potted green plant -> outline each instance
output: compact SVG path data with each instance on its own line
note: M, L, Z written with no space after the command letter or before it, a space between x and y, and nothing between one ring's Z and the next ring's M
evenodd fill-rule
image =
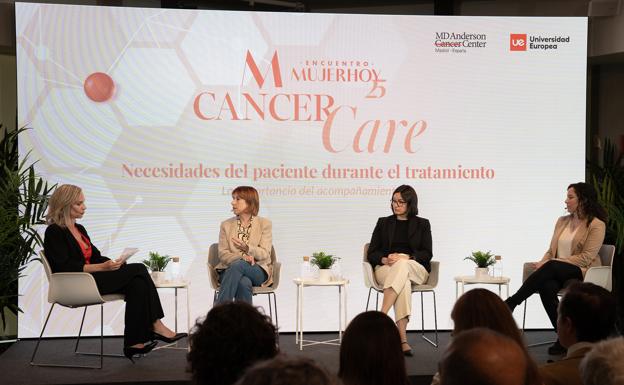
M478 278L482 278L488 275L488 267L492 265L496 262L495 256L489 251L488 252L478 251L473 251L471 255L463 259L473 261L477 265L475 269L475 276Z
M153 252L149 251L149 258L142 261L147 268L151 270L151 276L155 283L165 282L165 270L168 264L171 260L171 257L168 255L161 255L157 252Z
M11 338L17 334L17 312L22 310L18 308L18 282L28 263L35 259L36 249L42 246L42 240L37 230L39 226L45 224L44 215L47 208L47 198L55 186L49 186L35 171L35 162L30 162L29 157L30 153L22 154L21 161L18 151L18 135L28 128L20 128L10 132L0 124L0 283L0 336L4 339Z
M319 252L314 252L310 261L311 264L319 268L319 281L323 282L327 282L331 281L331 267L339 258L321 251Z
M613 270L613 292L616 296L618 314L617 323L619 329L624 328L624 298L621 294L624 286L624 265L620 262L624 256L624 153L618 150L615 144L608 139L605 139L602 152L602 157L597 161L588 161L588 181L591 181L597 192L600 204L605 208L608 218L606 225L605 244L613 244L616 248Z

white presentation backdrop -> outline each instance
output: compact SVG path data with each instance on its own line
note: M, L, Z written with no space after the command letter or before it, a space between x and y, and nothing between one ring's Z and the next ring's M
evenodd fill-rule
M181 257L183 274L191 283L191 319L207 314L213 299L206 266L209 245L217 241L220 222L231 216L230 190L239 185L253 185L260 191L261 215L272 219L274 245L283 268L277 296L280 330L295 330L295 284L302 256L321 250L342 257L342 271L348 279L348 318L365 309L367 292L362 275L362 247L369 239L378 217L389 215L391 192L399 184L411 184L418 192L420 215L431 220L434 259L441 262L437 299L439 328L453 328L449 315L455 299L454 276L472 274L474 265L463 259L475 250L489 250L503 257L505 275L511 276L511 291L520 287L522 262L540 259L547 247L557 217L563 214L566 186L584 178L587 18L446 17L228 12L51 5L16 3L19 123L33 128L22 135L19 149L38 161L37 170L51 183L72 183L83 187L88 211L82 222L103 254L116 257L124 247L138 247L141 251L129 261L138 263L150 250ZM20 283L20 338L37 336L48 308L46 280L39 263L32 263ZM337 330L338 302L337 289L306 288L304 323L306 330ZM76 334L80 318L79 311L59 310L48 329L51 335ZM106 305L107 334L123 334L123 305ZM528 326L550 326L537 296L529 300ZM173 325L173 293L161 290L167 323ZM98 315L94 310L87 318L88 333L98 333ZM411 328L420 327L419 297L415 296ZM432 302L426 296L426 328L433 328ZM187 323L182 291L180 323ZM255 297L255 303L266 308L266 298Z

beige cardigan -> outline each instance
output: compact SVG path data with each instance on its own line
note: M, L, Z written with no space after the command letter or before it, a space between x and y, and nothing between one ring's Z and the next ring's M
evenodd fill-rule
M272 282L272 264L271 260L272 240L272 224L270 220L262 217L253 217L248 246L249 250L248 254L253 257L256 263L266 272L268 277L262 286L269 286ZM237 237L237 217L232 217L222 222L220 227L218 249L219 262L215 269L225 269L229 267L231 263L242 258L242 254L231 239Z
M562 261L573 264L579 267L584 275L589 267L601 265L600 259L596 257L604 240L605 232L605 223L598 218L594 218L588 227L585 220L580 224L573 238L571 246L571 256L566 258L557 258L558 241L561 234L572 219L571 215L567 215L559 218L556 223L552 239L549 247L541 261L544 262L553 258Z

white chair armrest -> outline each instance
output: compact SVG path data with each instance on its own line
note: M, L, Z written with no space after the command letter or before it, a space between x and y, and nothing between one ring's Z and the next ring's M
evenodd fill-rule
M592 267L588 269L586 273L584 278L584 282L588 282L593 283L606 289L611 291L611 266L601 266L599 267Z
M48 296L48 301L51 303L55 302L64 306L75 307L104 303L105 301L101 296L97 287L95 280L91 274L82 272L63 272L51 274L49 283L50 285Z
M368 262L363 262L364 283L367 288L372 288L379 291L383 291L383 287L377 283L377 282L374 276L374 271L372 265Z

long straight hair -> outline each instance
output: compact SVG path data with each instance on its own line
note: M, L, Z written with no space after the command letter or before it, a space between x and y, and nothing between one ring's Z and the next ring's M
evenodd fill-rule
M405 359L401 347L401 339L397 328L391 318L379 311L367 311L356 316L348 326L343 336L340 348L340 366L338 374L344 385L409 385L405 364Z

